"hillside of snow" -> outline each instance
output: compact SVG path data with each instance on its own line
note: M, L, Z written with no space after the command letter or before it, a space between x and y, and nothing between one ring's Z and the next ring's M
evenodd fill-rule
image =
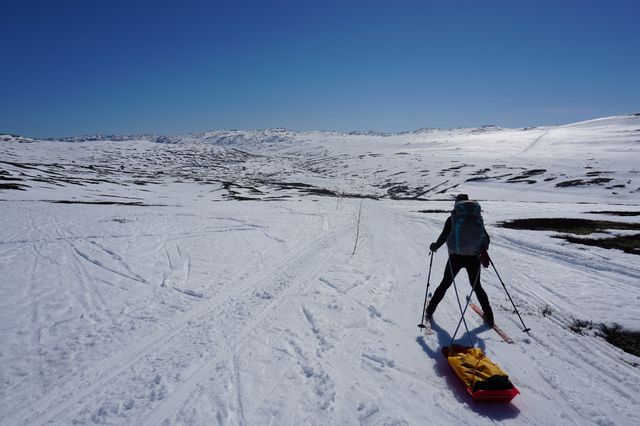
M640 331L640 266L637 248L626 251L569 241L567 231L512 229L501 226L511 220L563 218L598 221L601 231L579 238L608 239L635 235L640 219L640 115L606 117L573 124L522 129L483 128L427 129L404 133L257 131L225 130L178 135L94 136L46 140L0 134L0 425L95 424L351 425L485 424L552 425L565 424L640 425L640 358L608 343L596 329L576 324L620 324L625 330ZM515 340L507 344L471 310L465 315L470 334L458 333L455 342L478 346L508 373L522 393L507 405L476 405L453 376L440 349L449 345L460 315L453 285L435 312L432 335L421 335L417 327L425 295L429 262L429 244L438 238L455 194L467 193L482 204L485 223L492 242L489 252L531 334L525 333L494 270L482 270L482 283L492 303L497 324ZM435 252L429 290L433 293L445 270L446 248ZM455 280L462 302L471 289L464 271Z

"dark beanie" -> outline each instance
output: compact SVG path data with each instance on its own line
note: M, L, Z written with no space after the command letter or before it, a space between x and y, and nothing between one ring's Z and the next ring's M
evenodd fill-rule
M455 202L464 201L469 200L469 198L467 194L458 194L456 197Z

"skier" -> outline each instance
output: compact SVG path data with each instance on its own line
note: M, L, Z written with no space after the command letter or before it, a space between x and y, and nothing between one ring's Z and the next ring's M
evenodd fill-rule
M434 253L447 241L449 256L442 281L435 291L427 307L427 320L432 317L439 303L452 283L453 279L462 268L466 268L470 283L473 287L475 281L475 292L483 311L485 319L489 325L493 327L494 323L493 313L486 293L480 283L480 270L481 262L484 267L489 267L489 259L486 252L490 241L489 236L485 230L480 212L480 206L477 202L469 201L468 194L460 194L456 197L453 211L445 223L444 229L436 242L431 243L430 250Z

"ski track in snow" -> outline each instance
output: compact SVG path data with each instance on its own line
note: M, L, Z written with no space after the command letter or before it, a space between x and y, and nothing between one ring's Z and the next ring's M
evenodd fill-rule
M252 308L252 312L256 312L247 323L241 325L241 329L228 336L232 341L219 343L231 353L230 360L213 358L206 360L205 364L194 370L184 383L157 407L155 407L149 417L145 416L145 424L149 425L160 424L164 419L169 418L189 399L194 391L202 382L206 382L216 371L221 363L226 366L231 365L232 382L239 388L239 373L237 369L237 348L246 337L254 332L266 321L269 314L276 309L283 299L291 295L313 275L315 270L322 268L326 263L330 254L329 249L339 249L341 245L332 240L339 232L324 237L305 248L302 252L288 260L287 264L281 266L275 276L266 276L261 280L270 282L266 290L262 289L263 294L268 291L269 297L259 298L265 301L268 306L264 308ZM237 402L238 412L240 422L244 422L240 392L238 392ZM311 265L311 271L304 270ZM344 237L339 242L345 242ZM277 300L273 295L278 294Z
M548 129L543 131L540 135L533 140L530 145L529 145L519 154L521 155L526 153L539 146L543 138L549 134L550 130L549 131Z
M575 319L614 322L637 331L640 275L636 254L566 243L552 232L518 231L494 226L504 220L528 217L571 217L637 222L637 217L594 216L587 211L638 210L637 145L640 117L613 117L569 125L531 129L475 129L427 130L394 135L275 131L219 131L177 136L167 145L147 141L3 142L0 178L29 185L25 191L0 189L0 413L1 425L96 424L190 425L413 424L640 425L640 360L590 332L580 335L569 330ZM474 405L452 374L439 348L449 344L460 314L453 285L435 312L431 335L421 336L416 327L425 296L429 243L438 237L456 192L466 192L481 201L491 242L491 255L531 334L525 334L493 269L483 270L481 280L494 308L496 322L515 342L508 345L473 312L466 315L469 337L458 331L457 343L472 341L507 372L522 393L508 406ZM429 293L433 293L442 276L447 256L444 248L435 253ZM461 302L471 291L464 272L455 279ZM384 198L380 200L349 198L352 193ZM359 237L352 255L361 205Z
M244 292L254 287L258 281L265 279L259 276L251 275L251 282L235 287L229 296L219 295L214 306L203 305L190 311L182 318L174 322L169 329L163 330L138 343L134 351L126 351L102 362L94 372L85 372L83 381L86 385L86 389L81 392L74 392L67 397L65 402L61 404L59 400L55 399L51 401L48 397L43 401L31 405L28 411L42 412L43 416L35 419L33 424L43 424L60 413L66 411L74 404L93 393L123 372L131 367L134 363L143 358L150 352L158 349L158 346L166 345L169 340L180 333L201 315L210 314L211 310L227 303ZM286 258L279 260L284 263L289 262L289 257L296 256L289 252ZM266 276L276 269L272 266ZM75 382L74 388L83 387ZM86 259L85 255L80 258Z

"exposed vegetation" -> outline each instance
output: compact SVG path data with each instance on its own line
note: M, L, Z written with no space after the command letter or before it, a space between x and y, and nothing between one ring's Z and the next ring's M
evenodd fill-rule
M26 190L24 189L30 186L28 185L13 183L0 183L0 190Z
M543 231L552 231L582 235L587 235L596 232L601 232L607 230L640 230L640 224L598 220L570 218L531 218L527 219L517 219L501 223L500 226L507 228L514 229L534 230Z
M591 321L575 319L568 327L573 332L582 335L587 331L594 331L598 335L602 337L609 343L627 352L636 356L640 356L640 332L625 330L618 324L614 323L610 325L602 323L596 324Z
M552 308L547 304L544 305L544 306L540 308L541 313L543 317L551 316L553 312Z
M594 323L591 321L576 319L574 319L572 323L569 325L569 329L573 332L580 335L583 335L585 330L593 330L594 328Z
M95 205L111 205L134 206L165 206L160 204L147 204L140 202L129 202L107 201L92 201L70 200L45 200L51 203L62 204L72 204Z
M452 212L450 210L432 209L429 209L425 210L420 210L417 212L422 213L448 213Z
M537 182L528 178L546 173L547 169L532 169L527 171L526 171L519 175L509 178L506 182L513 183L525 183L532 184Z
M612 178L596 178L592 179L586 180L581 179L577 179L560 182L554 185L559 188L568 187L579 186L592 185L596 184L597 185L601 185L609 182L613 180Z
M640 211L590 211L585 213L590 214L601 214L605 215L622 216L640 216Z
M624 330L619 324L613 324L609 326L603 323L599 328L604 335L605 339L611 344L622 349L624 351L640 357L640 332L635 332Z
M544 231L553 231L578 235L588 235L597 232L606 232L609 230L640 230L640 224L636 223L630 223L598 220L563 218L533 218L529 219L517 219L499 224L505 228ZM622 250L627 253L640 255L640 234L634 234L632 235L613 236L608 238L583 238L570 235L561 235L556 237L572 243L594 246L609 249L617 249Z
M640 234L633 234L635 235L616 236L608 238L593 239L591 238L582 238L565 235L557 238L562 238L571 243L593 246L610 249L618 249L631 254L640 255Z

